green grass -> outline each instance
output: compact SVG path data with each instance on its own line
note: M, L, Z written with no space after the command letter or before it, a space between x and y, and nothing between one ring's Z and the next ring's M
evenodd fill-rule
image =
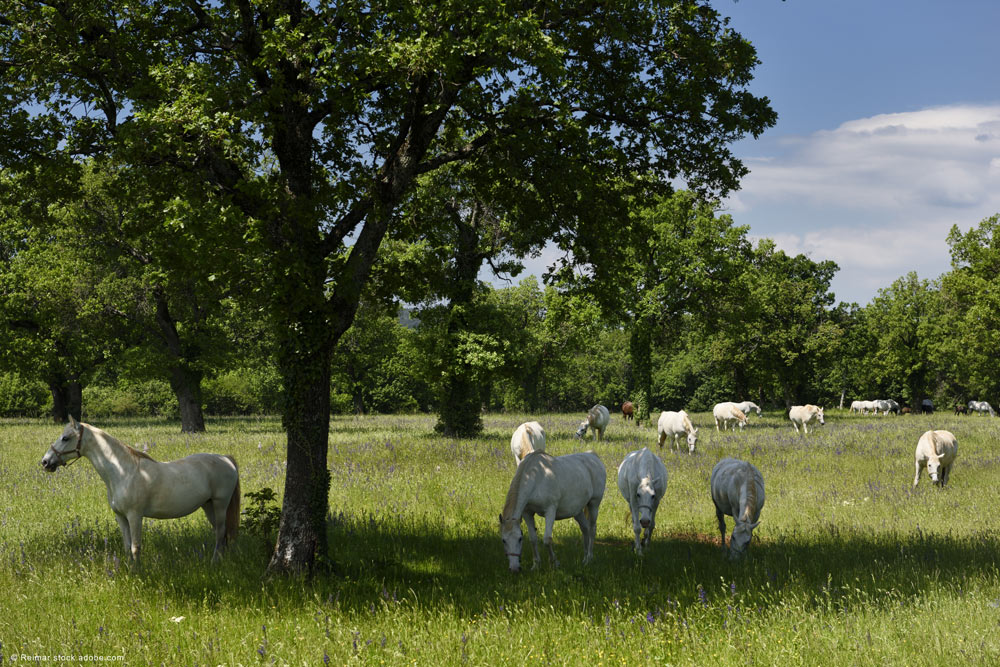
M436 437L431 416L337 418L331 426L329 463L332 471L330 541L337 574L307 579L265 577L270 542L245 531L222 563L212 565L209 526L200 513L181 520L145 522L142 570L128 567L100 479L86 461L46 474L38 461L61 429L46 422L0 422L0 647L3 660L24 655L124 656L124 664L346 664L568 664L879 665L996 664L1000 659L1000 540L996 509L1000 486L999 420L946 415L875 418L829 412L826 426L800 438L779 412L754 419L743 433L716 433L709 414L692 415L701 430L696 454L660 451L670 476L651 545L642 558L634 557L627 506L616 488L616 468L627 452L645 445L655 447L655 429L613 420L604 443L582 443L571 436L581 415L536 415L546 428L550 454L596 449L608 468L608 486L599 518L595 561L584 568L579 530L574 521L557 522L554 538L562 569L552 570L543 551L539 569L509 574L496 523L514 468L508 439L525 415L487 415L485 435L469 441ZM97 424L162 461L197 451L232 453L240 463L243 492L283 486L284 437L277 420L212 420L205 436L181 435L176 425L154 420ZM707 478L715 462L726 455L751 460L764 474L767 498L748 558L732 564L721 556ZM913 452L919 435L931 427L954 431L960 450L948 489L933 488L926 479L913 491Z

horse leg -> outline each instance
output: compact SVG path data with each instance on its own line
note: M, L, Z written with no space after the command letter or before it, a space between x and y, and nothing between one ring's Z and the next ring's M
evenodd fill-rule
M917 461L915 464L915 475L913 483L914 489L918 484L921 470L923 466L921 462Z
M583 549L584 553L583 558L583 563L586 564L591 560L592 554L590 548L592 535L591 534L590 524L587 515L587 507L585 506L580 513L573 517L581 528Z
M634 533L635 537L634 550L636 554L641 555L642 551L641 535L642 531L638 509L630 504L630 508L632 519Z
M660 448L661 449L662 449L666 440L666 433L664 432L659 432L658 435L658 444Z
M593 549L596 537L596 526L600 503L600 499L596 500L591 500L585 508L585 513L589 523L589 529L585 543L585 563L593 559Z
M202 507L203 510L215 534L215 548L212 557L213 562L221 559L221 555L226 546L226 506L224 502L218 502L213 499L209 499Z
M552 539L552 534L556 517L556 507L552 506L545 512L545 529L543 541L548 548L550 560L553 568L559 568L559 563L555 554Z
M124 515L114 511L114 515L120 529L122 535L124 551L129 555L131 555L131 547L132 543L128 520Z
M719 530L720 530L721 542L722 550L724 554L726 550L726 541L725 537L726 527L725 523L724 514L716 504L716 512Z
M141 514L134 513L126 516L131 535L131 555L134 562L138 565L140 561L141 547L142 521L143 518Z
M538 540L535 522L535 515L532 513L526 513L521 517L524 519L532 546L534 559L533 561L532 570L537 569L540 560L540 556L538 546Z

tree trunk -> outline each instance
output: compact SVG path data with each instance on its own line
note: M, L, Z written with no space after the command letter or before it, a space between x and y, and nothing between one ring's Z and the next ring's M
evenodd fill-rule
M50 379L48 383L51 394L53 400L52 415L53 420L58 423L68 423L69 407L68 387L64 381Z
M635 395L638 400L632 401L638 404L635 419L639 422L650 418L648 413L652 399L652 380L651 347L653 323L652 318L637 315L630 333L629 350L635 389Z
M169 381L177 399L181 418L181 430L186 433L205 432L205 425L202 407L202 394L201 389L202 373L194 369L190 363L192 359L197 359L197 347L186 349L177 329L176 322L171 315L165 294L158 289L153 292L156 305L155 321L158 327L163 348L170 361L169 374Z
M286 358L280 363L285 390L285 403L283 411L283 423L287 436L287 460L285 484L278 538L268 569L280 572L312 573L319 565L328 564L328 544L326 522L329 504L330 475L327 465L330 405L330 367L332 346L321 343L311 352L285 354ZM326 332L313 332L323 336Z
M179 363L170 367L170 385L178 401L181 423L181 430L185 433L199 433L206 431L202 405L202 393L201 388L202 374L189 368L186 364Z
M435 430L451 437L472 437L482 433L481 401L473 368L458 357L457 351L459 335L470 329L470 310L474 307L475 291L482 258L478 251L478 233L474 225L475 210L470 214L472 221L463 220L459 211L452 211L457 230L457 242L454 271L451 280L451 313L447 333L448 349L445 360L445 379L439 411L439 418Z
M77 421L82 421L82 386L78 379L67 379L61 375L56 378L50 378L48 384L53 401L52 416L54 421L58 423L66 423L71 414Z

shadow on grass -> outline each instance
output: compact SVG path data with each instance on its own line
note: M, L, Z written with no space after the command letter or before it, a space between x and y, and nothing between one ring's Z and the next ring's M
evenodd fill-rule
M86 527L71 525L60 534L5 547L2 555L15 570L70 566L91 570L91 577L121 579L176 602L217 604L250 609L275 600L290 607L326 602L348 613L371 614L402 604L433 610L451 609L465 615L508 606L542 604L558 613L579 614L580 605L598 615L620 608L665 608L669 605L725 608L738 590L743 602L763 612L792 598L798 604L821 606L849 599L866 605L899 604L954 581L958 586L981 581L996 583L1000 538L994 531L961 536L846 530L831 526L807 533L790 532L765 541L755 540L746 559L731 563L721 553L718 534L658 531L643 557L633 555L631 540L598 539L592 564L581 565L582 545L576 527L556 534L555 549L562 568L552 569L544 545L540 544L541 564L533 571L531 549L526 536L521 575L510 574L498 531L491 525L464 530L443 527L435 517L393 519L382 516L339 516L328 524L333 571L307 578L266 576L271 543L255 535L241 535L219 564L211 562L213 544L207 522L146 522L141 569L130 567L116 526L105 522Z

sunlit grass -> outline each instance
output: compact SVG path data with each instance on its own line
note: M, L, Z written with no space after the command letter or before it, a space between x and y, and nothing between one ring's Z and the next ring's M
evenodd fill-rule
M594 448L608 468L608 486L600 514L594 564L583 567L580 532L573 521L558 522L554 538L563 569L552 571L544 555L539 569L513 576L507 570L496 521L514 469L509 436L528 415L486 415L486 434L469 441L433 435L434 416L337 417L331 427L329 463L332 475L330 533L335 573L308 580L264 576L270 543L245 531L221 564L210 563L212 539L201 513L175 521L146 521L143 569L135 572L127 564L101 481L86 461L47 475L38 462L61 429L44 422L0 422L0 651L4 655L125 656L126 664L388 664L831 664L991 664L1000 660L1000 581L995 500L1000 489L1000 420L946 415L871 418L827 411L827 425L802 438L778 412L755 418L744 432L716 433L709 414L692 415L701 435L695 455L657 450L655 429L613 420L604 443L572 437L581 415L532 415L546 427L548 452L558 454ZM278 420L212 420L207 435L181 435L176 425L154 420L97 424L119 438L165 460L202 450L233 454L239 462L244 493L268 486L282 494L285 442ZM711 466L725 455L751 460L764 474L767 499L748 559L732 564L721 556L708 483ZM663 457L670 477L651 546L642 558L634 557L627 506L616 489L616 469L625 454L646 445ZM956 433L960 451L948 489L933 488L926 478L913 490L913 450L922 431L943 427Z

